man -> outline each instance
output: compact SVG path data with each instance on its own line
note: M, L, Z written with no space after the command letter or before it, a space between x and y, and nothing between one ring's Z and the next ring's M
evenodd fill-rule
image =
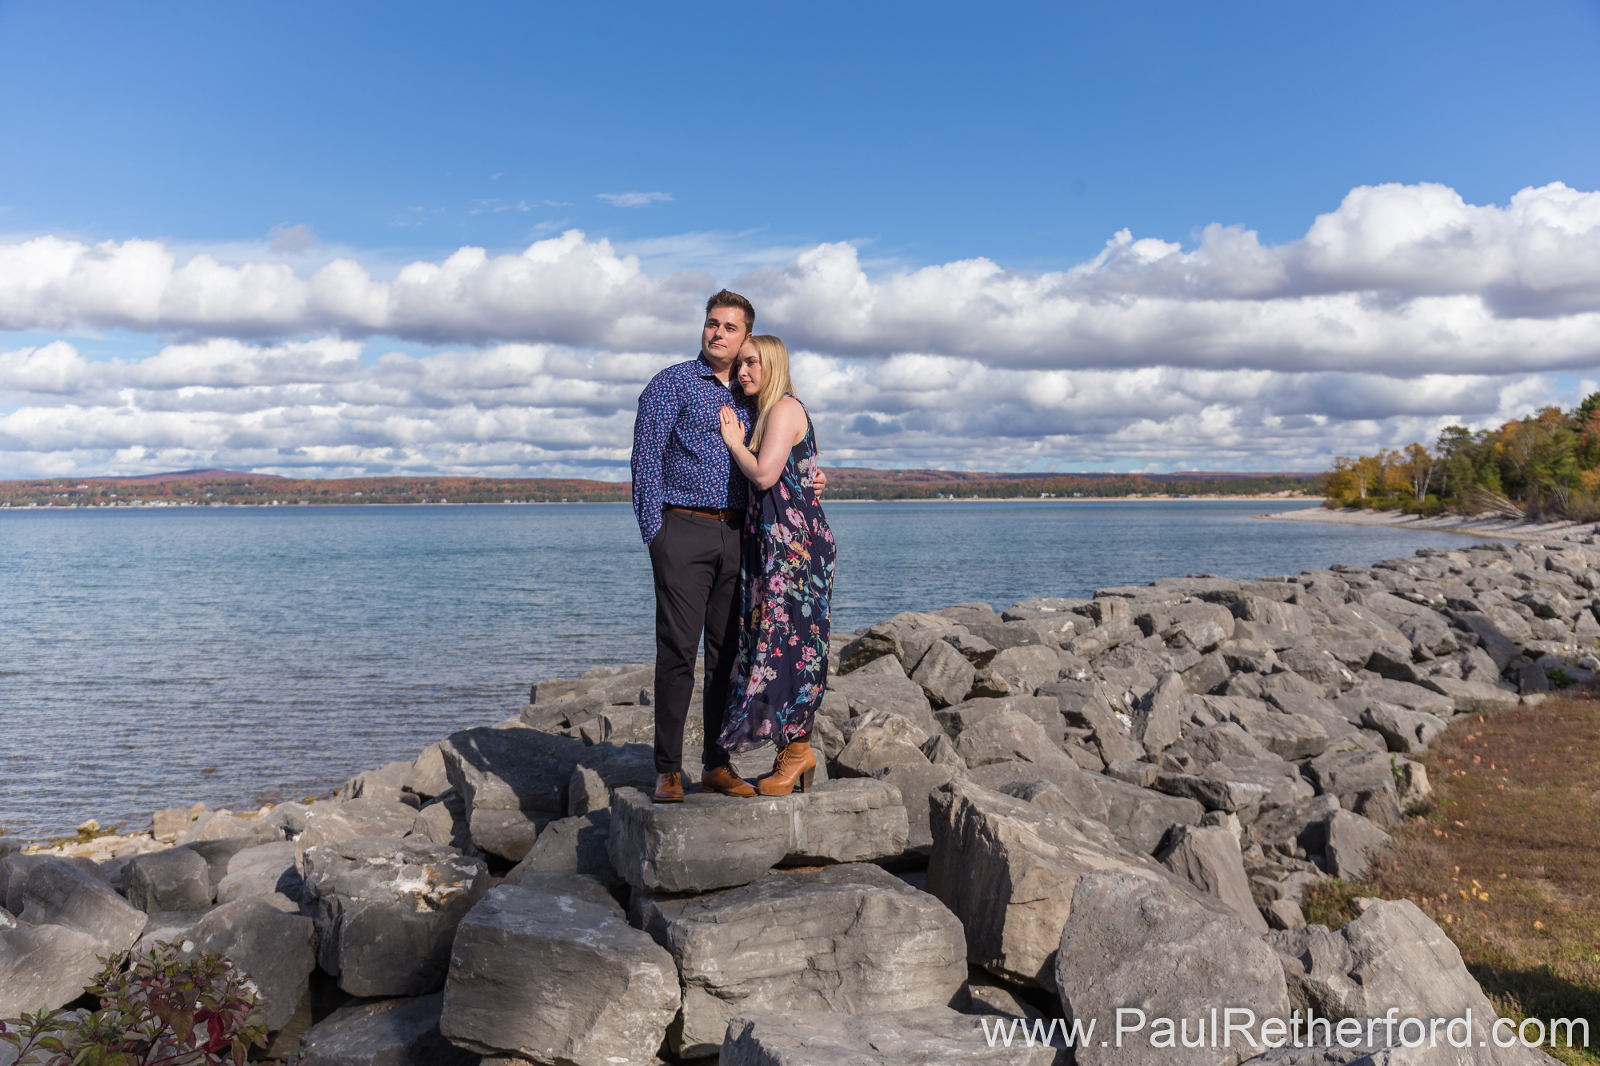
M721 436L719 410L731 404L748 427L754 421L754 399L744 395L733 374L737 352L751 333L756 313L747 298L724 289L708 300L699 357L658 372L640 395L631 464L635 513L651 559L656 597L655 764L658 775L654 797L657 802L681 802L683 729L693 691L693 669L703 634L705 653L703 705L704 732L702 789L745 797L756 791L734 773L728 754L718 744L738 640L740 607L740 536L746 502L746 483Z

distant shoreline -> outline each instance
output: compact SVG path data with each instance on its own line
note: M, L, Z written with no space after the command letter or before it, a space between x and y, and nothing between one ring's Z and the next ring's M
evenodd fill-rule
M345 500L336 502L287 501L262 503L177 501L142 501L126 503L74 503L16 504L0 501L0 511L140 510L186 508L251 509L273 509L283 507L464 507L596 505L630 506L627 500L579 500L552 501L511 500L499 501L384 501L358 502ZM829 498L825 493L822 502L830 506L843 504L970 503L1006 503L1183 502L1261 501L1299 502L1319 505L1323 497L1271 494L1230 494L1089 496L933 497Z
M1351 509L1332 510L1319 507L1255 516L1262 519L1285 521L1312 522L1409 530L1426 530L1472 536L1535 542L1559 539L1569 534L1600 529L1600 525L1584 521L1565 521L1543 522L1496 517L1469 517L1458 515L1442 515L1430 517L1403 514L1397 511L1374 511Z

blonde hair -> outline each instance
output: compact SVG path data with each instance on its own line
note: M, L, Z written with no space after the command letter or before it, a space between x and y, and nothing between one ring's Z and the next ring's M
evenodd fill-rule
M757 335L750 338L758 353L763 369L763 382L757 397L758 415L754 425L749 446L752 452L759 452L768 416L777 403L786 395L798 398L794 391L789 369L789 355L786 347L778 337L773 335Z

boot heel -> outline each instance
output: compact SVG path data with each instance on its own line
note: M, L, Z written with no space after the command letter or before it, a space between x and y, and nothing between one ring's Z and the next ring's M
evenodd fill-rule
M799 791L803 793L808 793L812 791L812 784L815 772L814 766L801 773L799 780Z

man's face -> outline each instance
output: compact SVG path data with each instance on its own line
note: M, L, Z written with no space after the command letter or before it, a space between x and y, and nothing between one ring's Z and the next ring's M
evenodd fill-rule
M719 306L711 309L706 316L702 339L702 349L710 357L731 366L741 346L750 334L743 312L740 308Z

